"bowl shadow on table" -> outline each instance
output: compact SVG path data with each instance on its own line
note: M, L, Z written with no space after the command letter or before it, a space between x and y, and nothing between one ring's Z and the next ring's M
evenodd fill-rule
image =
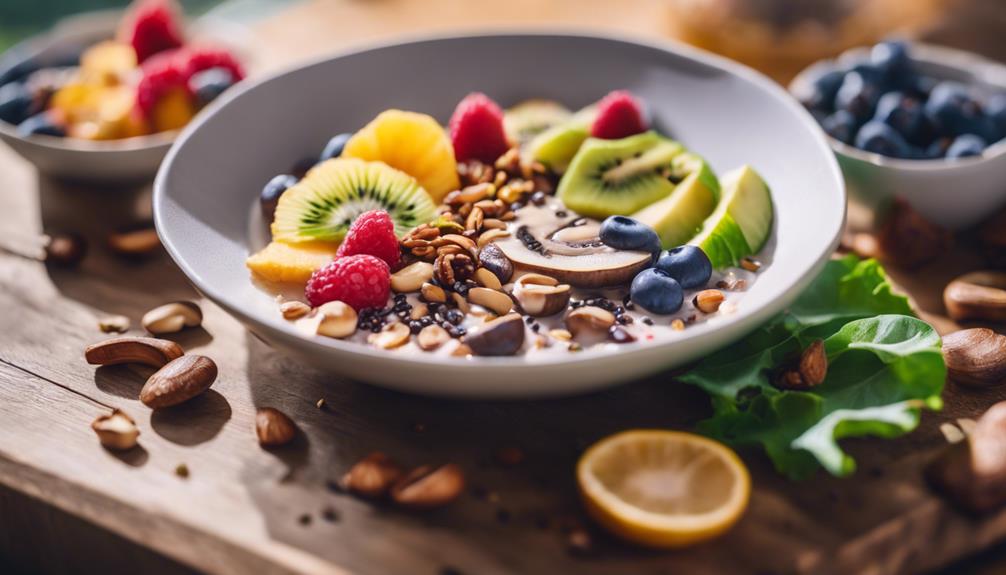
M118 228L151 220L150 185L114 188L73 185L38 174L39 212L43 230L47 233L79 232L88 242L88 252L80 267L73 269L47 266L47 272L54 286L66 297L106 313L126 315L135 321L147 310L164 302L194 298L198 295L162 248L143 258L127 258L111 252L106 245L108 234Z
M631 428L690 429L710 412L708 397L688 386L672 383L666 374L599 393L562 399L526 401L460 401L409 395L323 374L282 355L249 333L246 337L248 378L255 407L275 406L292 417L310 444L296 447L288 457L281 448L272 451L285 468L268 470L259 463L248 464L243 480L272 537L332 560L362 562L342 566L371 573L374 563L367 564L364 551L344 552L356 536L325 520L321 510L333 507L344 522L354 522L354 531L387 532L389 542L409 548L401 556L428 559L433 573L447 548L460 563L491 563L525 571L539 563L536 559L518 567L514 549L537 549L552 567L567 560L561 523L586 523L576 493L574 471L577 458L588 445L609 434ZM373 451L383 451L407 468L423 464L459 463L467 474L466 492L450 507L427 514L406 513L386 503L367 502L343 493L336 483L352 464ZM656 553L631 548L595 531L593 540L608 558L644 559ZM493 456L501 447L517 447L526 455L522 463L507 466ZM769 466L763 457L753 452L754 466ZM314 518L309 529L302 523L304 514ZM708 547L699 547L693 553L712 554ZM319 399L326 400L323 409L315 406ZM427 572L419 564L412 572Z

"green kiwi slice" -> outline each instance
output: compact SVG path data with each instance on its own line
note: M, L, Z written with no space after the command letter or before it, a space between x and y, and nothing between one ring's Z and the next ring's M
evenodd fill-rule
M321 163L311 169L301 181L284 192L278 203L272 228L273 240L291 243L320 240L338 242L343 239L354 219L363 212L378 209L387 211L394 223L396 236L401 237L415 226L431 221L436 216L436 208L430 196L414 178L381 162L344 158L336 158Z
M674 159L686 151L679 142L664 138L652 131L617 140L587 139L574 157L558 186L557 195L567 207L582 215L599 219L614 215L631 215L646 206L671 194L676 186Z

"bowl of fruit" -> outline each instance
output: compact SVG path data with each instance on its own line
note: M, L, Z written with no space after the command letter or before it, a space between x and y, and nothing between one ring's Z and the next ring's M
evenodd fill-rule
M417 393L473 397L529 397L586 391L685 364L743 335L790 302L831 256L844 221L845 192L834 156L812 118L776 84L738 64L682 46L576 35L516 34L440 38L378 47L323 60L246 87L194 123L168 155L155 182L154 207L156 226L168 251L201 292L245 323L260 338L306 363L341 375ZM421 66L425 73L402 90L399 81Z
M0 139L50 177L81 182L127 184L151 179L180 129L202 108L244 77L244 67L234 53L242 41L239 28L209 20L185 27L180 11L170 0L140 0L124 13L108 12L87 13L64 20L48 32L17 45L0 56Z
M975 224L1006 203L1006 97L1006 66L973 54L943 47L889 40L873 47L850 50L835 60L819 61L799 74L790 85L791 92L808 108L828 135L843 170L851 199L879 215L896 196L904 199L929 220L950 229L961 229Z

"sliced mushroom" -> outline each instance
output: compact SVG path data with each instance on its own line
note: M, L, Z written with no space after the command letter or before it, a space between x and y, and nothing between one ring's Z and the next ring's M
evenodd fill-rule
M571 295L571 287L567 284L559 284L555 278L541 274L530 273L522 276L514 283L513 294L526 314L536 317L542 317L556 314L566 309Z

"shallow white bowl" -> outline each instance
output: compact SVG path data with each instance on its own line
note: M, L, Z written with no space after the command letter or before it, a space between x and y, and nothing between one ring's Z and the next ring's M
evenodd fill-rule
M438 38L372 48L305 65L226 94L184 132L167 157L155 181L154 208L158 232L171 255L200 291L241 321L260 338L303 361L338 374L410 392L467 397L525 397L567 394L595 389L685 364L733 341L783 309L807 285L835 249L844 220L845 196L840 171L827 143L811 116L772 81L738 64L677 44L647 44L619 39L577 35L517 34ZM773 189L777 217L769 264L732 314L693 326L665 340L622 345L616 349L545 357L457 358L408 357L342 341L302 335L280 317L272 297L253 286L243 260L257 244L248 221L263 183L301 158L316 155L331 134L359 128L382 110L391 107L423 111L445 121L460 98L472 90L484 91L506 106L529 97L551 97L577 109L616 88L629 88L646 100L658 126L706 157L719 173L748 162L760 171Z
M179 132L173 131L119 140L97 141L36 135L26 137L18 133L16 126L0 121L0 139L49 177L88 184L107 184L126 185L151 180ZM5 52L0 60L5 65L33 60L47 66L66 61L68 57L78 54L87 46L113 37L122 15L121 11L97 11L74 16L61 21L48 32L28 39ZM195 40L206 39L236 51L245 63L249 57L244 28L219 21L202 21L188 27L187 34Z
M982 156L949 161L944 159L912 160L892 158L864 151L827 136L842 168L851 200L875 215L881 213L894 196L902 197L929 220L952 230L967 228L987 218L1006 203L1006 140L990 146ZM974 86L980 91L1006 91L1006 66L972 53L943 47L912 43L911 55L921 73L939 79L959 81ZM829 65L826 60L814 64L800 73L790 85L790 91L798 97L809 92L810 81L821 66ZM856 62L868 58L869 48L857 48L843 54L838 61Z

